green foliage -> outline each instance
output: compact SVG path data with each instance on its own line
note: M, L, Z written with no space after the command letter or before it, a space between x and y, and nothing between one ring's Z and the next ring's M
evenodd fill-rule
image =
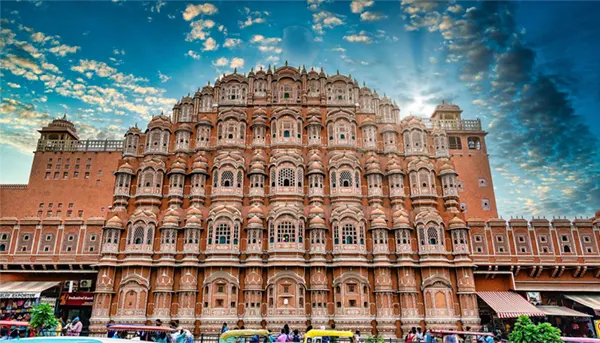
M509 337L509 340L514 343L536 343L540 342L549 343L561 343L561 333L560 329L554 327L549 323L534 324L529 317L522 315L516 321L514 328Z
M375 336L369 335L365 341L365 343L385 343L385 341L383 337L379 336Z
M50 304L43 303L33 307L31 315L31 319L29 323L31 328L38 329L45 327L48 328L52 328L57 327L58 321L54 314L54 311Z

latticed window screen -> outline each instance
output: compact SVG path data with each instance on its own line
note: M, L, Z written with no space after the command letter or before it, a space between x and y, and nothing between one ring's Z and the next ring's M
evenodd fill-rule
M141 244L143 243L144 229L141 227L137 227L134 232L133 239L133 243L136 244Z
M344 224L342 227L342 240L343 244L356 244L357 242L357 232L356 227L352 224Z
M302 187L303 173L302 169L300 167L298 170L298 187Z
M233 172L229 170L227 170L223 172L221 176L221 186L226 187L232 187L233 185Z
M215 188L216 187L218 186L218 174L216 170L213 174L213 180L214 178L213 182Z
M215 233L215 243L218 244L230 244L231 236L231 232L230 227L228 224L222 223L217 226Z
M281 186L287 187L289 186L293 186L295 182L295 179L294 170L290 168L283 168L279 170L278 185Z
M350 171L342 171L340 174L340 186L343 187L352 187L352 175Z
M429 227L427 231L427 236L429 244L434 245L440 244L439 243L438 231L436 228L432 227Z
M237 187L240 188L242 187L243 178L242 173L241 171L238 171L237 176Z
M153 236L153 227L149 227L147 231L146 244L152 244Z
M277 227L277 241L280 242L289 243L293 243L296 241L295 226L293 223L288 221L284 221L284 222L279 223Z

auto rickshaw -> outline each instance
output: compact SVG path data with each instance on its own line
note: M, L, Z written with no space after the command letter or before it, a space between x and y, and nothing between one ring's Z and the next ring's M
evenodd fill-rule
M353 339L354 335L355 334L350 331L326 330L313 329L307 332L304 336L304 343L323 343L325 337L328 339L332 337L339 338L341 337Z
M262 338L267 338L270 336L270 332L268 330L260 329L256 330L250 329L244 329L242 330L229 330L221 334L219 338L219 343L229 343L244 342L247 340L251 342L261 343L263 342ZM271 342L268 339L267 342Z

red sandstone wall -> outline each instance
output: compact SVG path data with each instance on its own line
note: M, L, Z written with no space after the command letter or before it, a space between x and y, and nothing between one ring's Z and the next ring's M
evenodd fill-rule
M42 210L42 217L47 217L48 210L52 210L52 217L57 217L58 205L62 203L60 218L66 218L68 209L72 211L72 217L78 216L79 211L83 211L83 217L102 216L111 204L114 181L114 172L121 154L120 152L36 152L33 161L28 187L24 189L13 189L0 187L0 217L15 217L20 218L32 216L38 216L38 212ZM80 158L79 169L75 170L76 158ZM62 159L60 169L56 169L59 157ZM89 171L89 179L85 178L85 173ZM50 179L46 179L46 173L50 173ZM79 171L79 176L75 178L74 173ZM53 178L58 171L58 179ZM70 203L74 203L72 208L68 208ZM63 177L67 172L67 179ZM40 203L44 204L40 209ZM49 208L51 202L53 207ZM90 165L89 170L85 169ZM91 162L87 161L91 158ZM67 159L71 160L67 163Z
M460 202L466 204L467 208L465 215L466 218L481 218L486 220L490 218L497 218L498 214L495 196L493 187L491 171L486 145L484 139L484 134L476 134L472 132L450 133L449 131L448 136L457 136L461 137L462 143L462 150L449 150L451 155L451 159L458 174L457 180L463 182L463 190L459 192ZM479 137L481 141L481 150L472 150L468 148L467 137ZM483 199L489 199L489 210L484 210L482 204ZM485 179L485 186L480 184L480 179Z

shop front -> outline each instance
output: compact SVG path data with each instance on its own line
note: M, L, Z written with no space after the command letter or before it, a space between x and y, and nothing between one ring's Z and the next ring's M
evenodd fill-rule
M55 309L60 293L60 282L54 281L16 281L12 282L0 283L0 309L3 320L29 321L33 307L40 303L48 303Z

